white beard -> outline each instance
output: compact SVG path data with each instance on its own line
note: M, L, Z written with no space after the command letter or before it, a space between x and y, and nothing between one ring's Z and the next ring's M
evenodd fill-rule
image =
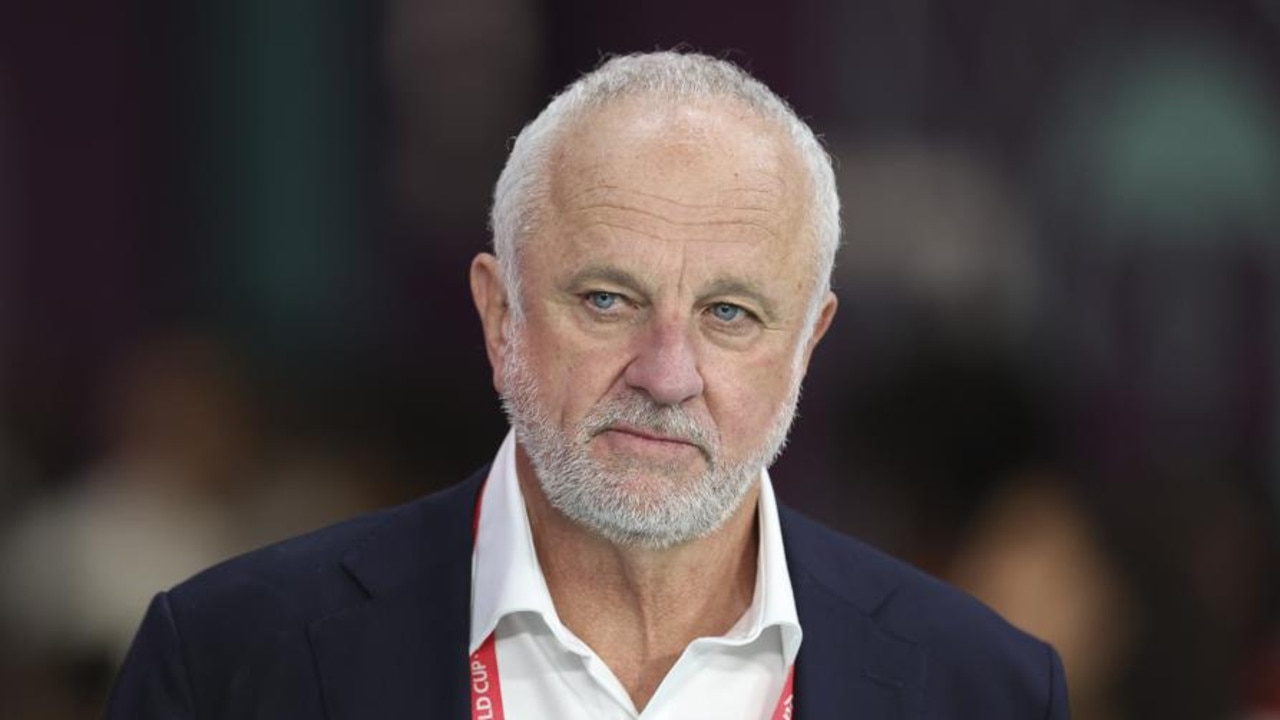
M794 381L785 402L781 404L759 446L738 462L724 459L718 429L696 418L681 407L657 405L639 390L602 400L577 425L563 430L552 422L542 406L538 384L523 346L523 329L516 326L504 359L502 404L518 440L531 458L543 494L554 509L613 543L655 549L669 548L707 535L720 527L740 507L744 497L784 447L799 398L801 373L793 368ZM665 436L680 438L700 448L707 468L691 475L685 468L646 461L620 459L604 462L591 456L589 446L596 435L617 423ZM658 483L646 479L657 476Z

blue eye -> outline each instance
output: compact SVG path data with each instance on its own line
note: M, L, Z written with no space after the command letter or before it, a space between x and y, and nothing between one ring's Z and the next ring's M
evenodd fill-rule
M745 313L744 309L739 306L728 303L715 303L710 309L715 318L722 322L732 322L739 319Z
M588 293L587 300L594 309L601 310L607 310L612 309L617 303L620 297L615 293L600 291Z

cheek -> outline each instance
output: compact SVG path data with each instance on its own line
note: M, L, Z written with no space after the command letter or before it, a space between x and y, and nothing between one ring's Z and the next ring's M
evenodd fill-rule
M723 442L735 446L754 443L770 428L779 411L789 400L790 389L793 383L793 369L792 356L780 354L776 357L760 357L745 362L741 356L734 358L733 362L724 364L719 371L707 379L707 402L721 430Z
M544 343L533 349L532 358L546 408L560 423L577 422L604 398L616 390L626 366L626 355L623 350L604 343L576 343L559 339Z

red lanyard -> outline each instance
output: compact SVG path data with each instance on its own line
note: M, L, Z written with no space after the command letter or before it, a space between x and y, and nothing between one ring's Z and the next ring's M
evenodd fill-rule
M496 648L495 633L491 633L470 658L471 713L473 720L505 720ZM770 720L792 720L794 693L793 687L794 671L794 665L788 669L783 688ZM475 514L473 518L473 538L478 531L481 501L484 489L482 485L481 493L477 500Z
M495 635L491 633L471 657L470 663L471 685L471 707L473 720L505 720L497 661Z

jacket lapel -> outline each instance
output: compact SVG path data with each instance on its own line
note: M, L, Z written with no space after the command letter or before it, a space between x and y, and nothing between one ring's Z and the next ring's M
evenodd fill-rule
M804 639L796 662L795 715L800 720L831 720L855 717L859 720L895 720L918 716L926 658L918 646L885 632L875 620L876 611L891 600L896 584L851 553L847 541L788 510L781 513L788 564Z
M471 575L471 516L487 467L459 486L405 507L344 558L344 567L369 596L365 601L311 624L309 632L330 720L413 718L467 718L469 706L468 651Z

